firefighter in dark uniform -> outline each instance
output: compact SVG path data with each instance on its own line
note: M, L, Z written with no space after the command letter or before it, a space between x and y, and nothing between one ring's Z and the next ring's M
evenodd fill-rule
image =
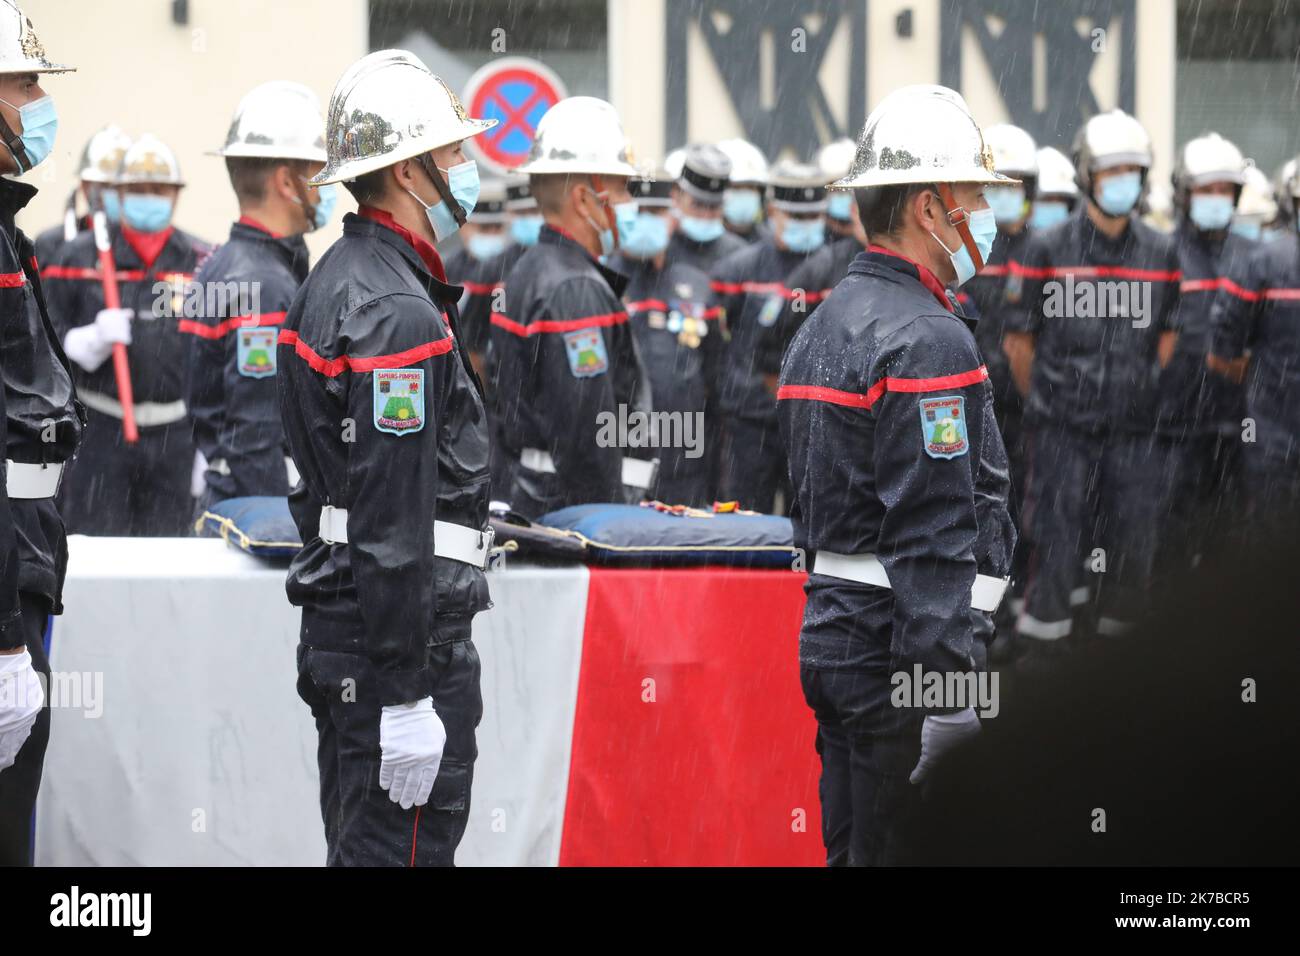
M1199 557L1215 554L1240 526L1242 492L1240 472L1245 395L1240 385L1209 368L1212 308L1225 275L1239 272L1257 244L1230 229L1245 177L1246 161L1236 145L1212 132L1186 143L1173 177L1178 219L1175 234L1182 279L1175 348L1161 379L1160 428L1169 469L1166 489L1169 497L1161 537L1161 570L1171 573L1187 570Z
M898 674L968 675L982 670L987 619L1003 597L1015 535L1007 509L1006 458L995 420L986 369L971 329L955 312L945 286L969 281L989 252L996 228L980 190L1007 179L994 171L978 127L958 94L940 87L905 87L883 100L866 122L853 172L832 187L854 189L871 246L797 332L784 361L778 397L781 436L788 453L795 545L814 554L800 639L801 677L805 698L817 717L824 841L829 865L886 865L906 862L921 785L949 749L979 730L978 716L968 700L895 698Z
M989 373L997 419L1010 464L1012 517L1019 528L1023 526L1021 519L1024 478L1022 438L1023 426L1023 401L1012 378L1009 358L1002 347L1006 314L1011 305L1005 299L1008 260L1023 260L1030 233L1027 223L1034 203L1038 176L1038 155L1035 141L1025 130L1009 124L996 124L984 130L985 140L992 152L995 171L1019 181L1019 185L990 186L984 191L999 230L983 270L965 286L979 318L974 332ZM1022 531L1013 569L1013 589L1023 583L1027 539ZM1007 621L1007 627L1000 628L995 657L1003 650L1010 654L1013 622ZM1020 608L1014 599L1004 603L1002 610L1007 615Z
M678 222L669 242L667 260L670 264L683 263L708 274L720 260L746 247L746 241L726 230L723 215L723 197L728 184L731 165L725 154L712 145L692 145L684 150L682 171L672 191L672 205Z
M1075 148L1077 175L1087 201L1064 224L1032 234L1022 259L1009 261L1005 345L1018 386L1026 396L1026 467L1025 514L1030 540L1029 563L1017 633L1038 658L1069 651L1064 639L1074 631L1072 606L1095 602L1095 632L1106 636L1124 633L1139 611L1151 576L1163 495L1151 476L1163 468L1155 435L1160 373L1173 345L1181 275L1173 240L1140 222L1135 212L1151 162L1150 139L1135 118L1117 110L1092 117L1081 132Z
M656 413L666 413L682 423L674 434L683 441L664 444L664 435L658 448L637 456L659 461L655 483L649 493L651 498L672 505L708 506L712 501L706 427L714 412L714 391L722 343L721 309L714 303L707 274L682 262L669 263L666 254L677 219L672 213L672 182L666 178L636 178L629 183L629 191L638 204L638 219L610 264L629 278L623 297L650 388L652 405Z
M830 294L835 285L847 275L849 266L858 255L867 248L867 238L862 228L853 194L843 190L833 190L828 197L828 224L831 222L830 207L840 205L839 198L846 197L850 200L848 232L842 235L836 233L842 226L828 225L828 242L794 269L785 281L791 295L784 299L782 309L771 336L767 336L762 354L762 369L765 375L778 376L784 353L794 335L813 309ZM828 177L828 182L848 175L851 158L841 167L838 174ZM832 168L819 161L824 176Z
M322 812L330 865L449 865L466 827L476 749L475 730L482 713L478 656L471 639L472 618L491 604L484 570L492 539L488 524L489 441L481 389L458 330L460 287L449 284L434 243L453 234L472 210L478 193L477 166L464 158L463 141L496 125L469 117L451 90L407 51L384 49L351 65L335 87L327 115L328 164L310 185L343 182L360 206L302 286L280 331L277 380L286 435L302 479L289 502L304 545L289 567L288 598L302 608L298 689L317 723Z
M110 234L122 305L121 309L106 309L94 234L84 233L67 246L58 264L44 268L52 317L75 368L79 397L89 410L85 439L61 491L61 508L70 533L117 536L179 536L187 533L194 504L191 489L194 450L184 395L186 339L181 328L196 266L210 251L204 243L172 225L173 211L183 183L176 157L163 142L146 133L126 152L118 178L122 201L122 223ZM127 345L139 441L132 446L125 442L113 364L108 360L117 341Z
M834 245L838 240L855 237L859 230L856 208L852 192L836 190L829 193L826 214L827 246ZM822 147L817 153L816 163L827 183L838 180L849 174L856 153L856 143L850 138L841 138Z
M49 686L50 668L43 642L50 615L62 613L61 597L67 561L66 535L54 499L63 469L79 445L84 419L68 363L49 317L31 241L16 225L15 216L38 192L32 185L10 178L27 172L51 155L58 121L54 103L40 84L42 74L70 72L73 68L50 62L26 15L10 0L0 0L0 174L0 337L0 367L4 381L5 470L8 518L0 517L0 558L2 565L0 603L0 866L30 865L32 821L50 730L49 704L40 685Z
M1066 156L1053 147L1040 147L1037 152L1037 164L1038 172L1035 192L1028 224L1031 230L1041 231L1059 225L1067 219L1078 204L1079 192L1075 179L1074 166Z
M764 193L767 185L768 163L762 152L751 142L737 138L718 141L717 146L731 161L731 172L728 185L723 195L723 219L729 232L747 242L752 243L769 236L769 229L763 218L764 208Z
M69 197L63 223L44 230L35 240L36 257L42 266L55 263L63 248L80 234L90 230L93 211L102 207L111 225L120 223L120 198L113 185L126 151L131 144L129 136L117 126L110 124L97 131L87 143L82 155L80 166L79 185ZM80 217L77 212L78 197L84 200L88 211Z
M309 255L303 236L330 221L338 186L310 187L307 182L325 163L324 124L317 96L302 84L274 80L250 91L238 105L224 146L215 152L224 158L241 216L231 227L228 241L211 256L195 276L196 307L179 325L188 335L186 402L194 425L200 513L216 501L245 496L286 496L299 477L287 454L275 380L278 330L309 268Z
M785 488L785 460L777 428L774 374L765 374L780 314L795 294L786 283L788 276L824 245L825 237L824 215L828 194L818 170L812 165L784 162L776 164L769 173L767 212L770 234L718 263L711 274L712 287L724 312L729 338L722 364L719 400L722 417L718 457L718 496L725 501L739 501L742 507L768 513L774 510L777 491Z
M527 176L512 173L506 180L505 210L509 215L509 234L511 242L505 253L507 272L529 248L536 246L544 220L533 197Z
M620 501L645 494L653 477L647 462L623 454L627 450L603 439L602 419L649 410L649 389L621 298L628 277L602 264L596 257L613 255L635 222L638 206L628 193L627 180L638 173L628 159L628 146L617 113L610 104L592 97L571 97L555 105L542 117L528 158L518 171L529 174L532 192L546 221L537 245L522 256L507 277L506 313L493 313L492 346L497 358L497 410L502 422L504 452L515 472L509 504L530 519L573 504Z
M1300 240L1296 233L1300 208L1300 177L1295 159L1279 205L1287 207L1284 215L1290 224L1288 233L1258 245L1243 263L1236 259L1220 283L1212 315L1212 343L1207 365L1232 381L1244 381L1246 410L1241 433L1244 483L1252 527L1273 529L1283 517L1300 509L1300 356Z
M484 374L484 359L489 337L491 311L500 311L504 300L505 276L515 257L507 256L511 241L509 229L510 216L505 207L505 186L500 180L485 180L482 185L473 221L465 228L462 248L446 258L446 269L450 280L466 289L459 308L465 344L480 375Z

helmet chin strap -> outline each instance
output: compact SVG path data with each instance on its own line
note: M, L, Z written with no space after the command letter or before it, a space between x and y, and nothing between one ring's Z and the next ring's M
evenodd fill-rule
M984 268L985 263L969 229L969 215L965 208L958 205L950 184L946 183L937 183L936 185L942 202L945 207L949 224L956 228L963 244L969 252L977 274Z
M451 212L458 226L463 227L466 223L468 218L463 207L452 195L449 185L428 152L419 155L417 159L433 183L436 191Z
M620 250L620 238L616 217L608 200L599 199L601 193L606 192L603 177L599 174L591 174L591 180L592 184L605 216L607 225L612 233L614 251Z
M13 158L20 174L28 171L33 167L23 144L20 134L15 132L5 119L0 115L0 140Z

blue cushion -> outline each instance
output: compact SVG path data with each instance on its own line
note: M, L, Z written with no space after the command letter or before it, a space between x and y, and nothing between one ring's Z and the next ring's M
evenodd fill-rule
M289 511L287 497L253 496L225 500L210 507L196 522L196 531L200 536L225 538L227 542L251 554L271 558L291 557L303 547L298 531Z
M683 514L671 514L646 506L609 504L576 505L545 515L536 523L576 533L586 544L588 561L613 565L691 565L714 564L754 567L792 568L795 557L792 528L789 518L768 515L732 513L718 514L693 510Z

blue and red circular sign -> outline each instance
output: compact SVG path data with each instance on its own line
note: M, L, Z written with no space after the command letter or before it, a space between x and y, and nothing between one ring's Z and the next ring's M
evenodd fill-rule
M538 123L547 110L568 95L563 83L555 73L538 61L522 57L506 57L492 62L477 70L467 83L464 99L470 115L476 118L499 120L496 127L467 141L466 146L481 160L503 172L519 165L527 156Z

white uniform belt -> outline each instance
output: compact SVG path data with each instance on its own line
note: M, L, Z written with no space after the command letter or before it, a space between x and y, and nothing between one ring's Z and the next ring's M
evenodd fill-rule
M41 499L52 498L56 495L64 465L63 463L40 464L15 462L11 460L6 460L7 480L7 496L12 499Z
M627 486L643 490L648 489L653 485L658 466L658 459L648 460L625 457L622 459L621 482ZM521 451L520 463L529 470L552 475L557 472L552 455L543 449L526 448Z
M300 480L300 474L291 457L285 456L284 461L288 482L291 488L295 487ZM228 476L232 473L227 459L221 458L208 463L208 468L220 475Z
M436 557L462 562L482 569L486 568L495 533L490 527L481 531L449 522L434 520L434 553ZM346 509L325 505L320 511L319 537L328 544L343 544L348 542L347 525L348 513Z
M168 403L138 402L133 405L136 424L141 427L153 427L175 423L185 418L187 410L183 399ZM122 406L118 400L110 396L84 389L79 389L78 397L87 407L99 412L120 419L124 418Z
M845 555L827 551L818 551L812 572L885 588L891 588L885 568L874 554ZM977 574L971 595L971 607L991 613L997 610L1010 579Z

